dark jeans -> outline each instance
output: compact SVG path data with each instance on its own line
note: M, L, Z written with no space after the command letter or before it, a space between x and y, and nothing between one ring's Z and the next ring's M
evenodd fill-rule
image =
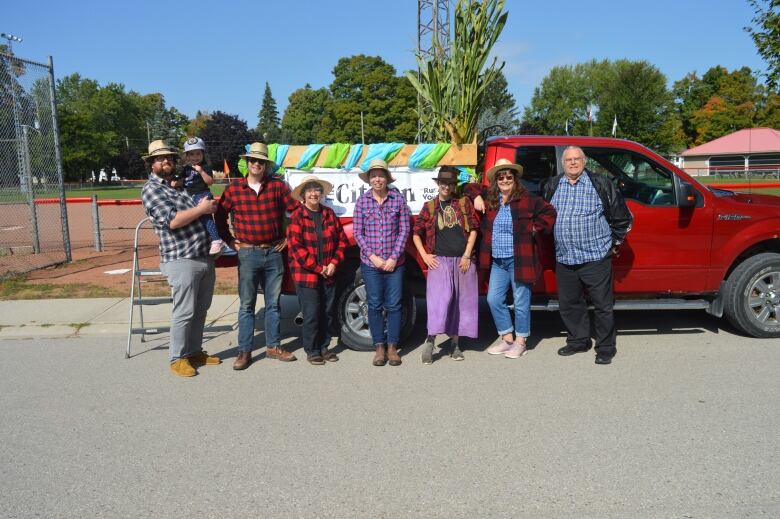
M361 272L364 280L368 307L368 319L371 336L374 344L393 344L398 345L399 340L402 315L402 299L405 265L397 266L393 272L386 272L361 262ZM386 330L385 327L385 316L382 311L386 312Z
M602 260L576 265L555 264L561 317L567 332L567 345L577 348L591 348L590 321L584 291L587 290L594 307L596 352L600 355L613 357L616 353L616 333L613 310L614 299L613 290L612 260L609 255Z
M280 326L280 302L281 290L284 268L282 254L271 249L251 248L241 248L238 252L238 279L240 303L238 315L238 352L251 352L253 348L253 341L255 325L255 308L257 297L258 286L262 286L264 294L264 329L266 346L270 348L276 348L280 346L281 339Z
M213 215L207 214L200 217L199 220L205 227L209 235L211 241L221 240L214 220ZM197 205L201 199L206 198L210 200L214 200L213 194L209 191L204 191L191 196Z
M327 350L331 339L335 293L335 285L327 285L324 279L320 279L316 288L309 288L296 285L296 291L303 317L302 334L302 341L304 349L308 357L319 355Z

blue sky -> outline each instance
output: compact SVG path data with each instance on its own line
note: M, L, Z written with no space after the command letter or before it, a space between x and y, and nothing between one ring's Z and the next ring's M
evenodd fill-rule
M52 54L57 79L75 72L104 84L115 81L141 93L161 92L169 103L191 117L198 110L220 110L238 115L255 127L265 81L269 82L281 112L290 93L308 82L315 88L331 84L331 71L339 58L356 54L379 55L400 71L416 68L417 2L413 0L353 0L221 1L156 2L72 1L32 1L6 0L0 22L0 31L20 35L25 41L13 45L17 56L43 62ZM694 70L702 73L718 63L730 69L748 65L754 70L765 67L744 27L754 15L746 0L657 0L650 2L625 0L547 1L507 0L508 22L494 53L506 63L507 80L520 108L528 103L535 87L553 66L578 63L595 58L647 60L657 66L671 82Z

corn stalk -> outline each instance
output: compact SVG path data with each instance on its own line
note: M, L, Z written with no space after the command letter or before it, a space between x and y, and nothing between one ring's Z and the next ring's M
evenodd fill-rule
M488 66L490 53L506 23L508 13L502 12L506 0L485 0L479 1L459 0L456 7L454 37L448 57L439 41L433 40L433 58L426 60L421 55L417 56L420 73L419 81L415 72L406 72L407 77L428 106L419 114L425 138L439 141L447 139L456 146L473 141L476 136L478 118L481 113L485 91L505 64L497 65L496 57Z

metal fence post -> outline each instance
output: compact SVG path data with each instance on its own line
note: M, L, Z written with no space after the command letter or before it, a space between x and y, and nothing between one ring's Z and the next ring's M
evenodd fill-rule
M97 201L97 195L92 195L92 209L93 231L95 247L95 251L101 252L103 251L102 242L100 223L99 212L99 207Z
M49 56L48 68L49 76L50 102L52 122L55 158L59 191L63 241L66 259L67 263L72 261L72 256L65 191L64 178L62 165L60 135L57 116L56 99L55 81L53 69L53 57Z

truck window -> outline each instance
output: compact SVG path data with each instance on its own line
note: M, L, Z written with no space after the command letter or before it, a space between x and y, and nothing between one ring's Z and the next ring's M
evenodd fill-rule
M545 180L557 175L558 171L556 157L556 151L554 146L520 146L516 148L515 163L523 166L524 172L522 182L529 191L539 194L540 190L540 185Z
M647 205L662 206L676 206L672 174L660 166L638 154L627 150L609 149L583 148L588 159L585 167L590 171L607 175L614 181L624 197Z

